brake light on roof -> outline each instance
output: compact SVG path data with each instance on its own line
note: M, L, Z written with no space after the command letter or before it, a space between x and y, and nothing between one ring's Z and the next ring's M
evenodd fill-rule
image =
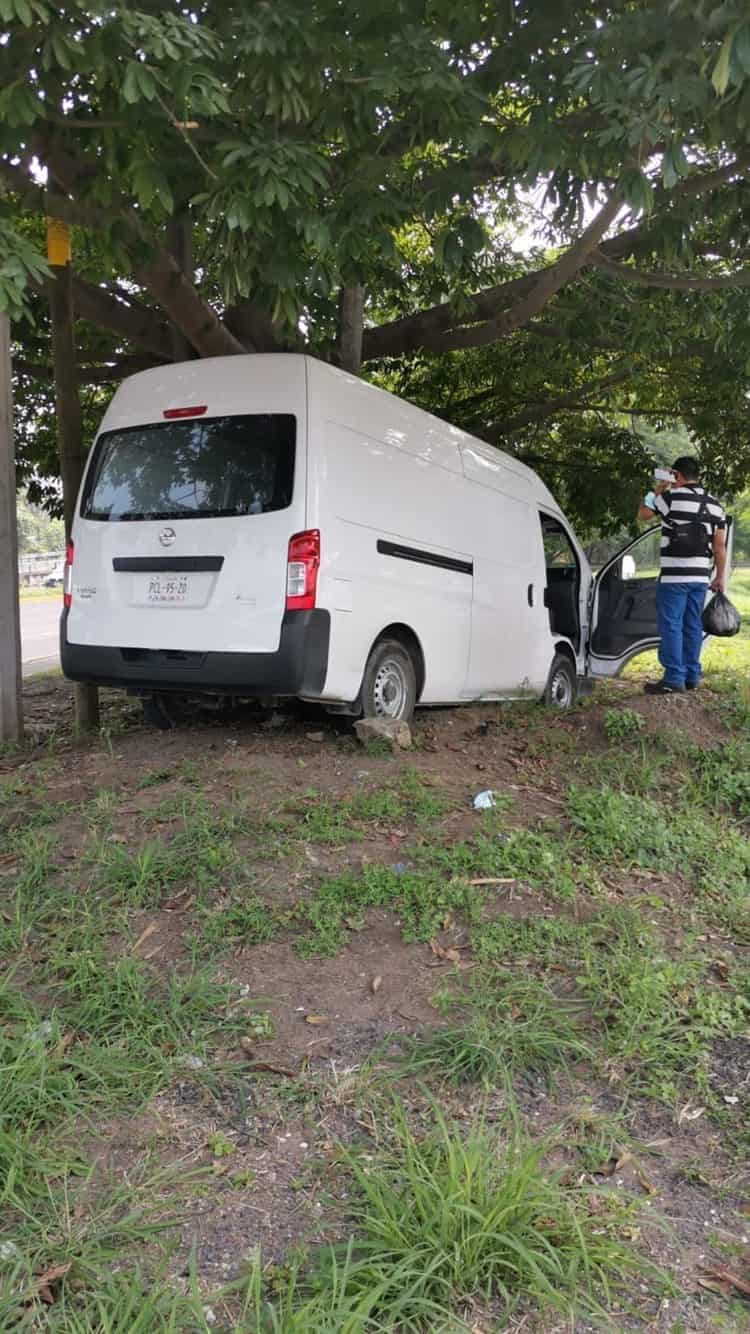
M179 419L201 416L205 414L207 410L207 405L190 406L173 408L163 410L163 417L168 420Z
M317 578L320 561L320 530L309 530L295 535L290 539L288 553L286 611L314 609L316 604Z
M66 546L63 585L63 602L64 608L70 608L72 601L72 580L74 553L74 545L71 540Z

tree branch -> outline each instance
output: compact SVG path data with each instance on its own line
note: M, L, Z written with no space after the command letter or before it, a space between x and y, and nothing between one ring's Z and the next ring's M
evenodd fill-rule
M555 415L558 411L574 408L591 409L586 401L589 397L627 381L632 373L632 367L628 366L590 383L588 386L579 386L573 391L553 399L544 400L529 406L512 418L496 424L483 433L485 438L493 443L515 430Z
M611 260L600 253L592 256L592 262L605 272L618 279L643 286L672 290L697 291L707 291L746 287L750 286L750 267L742 270L734 275L697 277L684 274L648 272Z
M104 363L97 365L80 365L77 369L77 380L79 384L99 385L119 381L129 375L164 364L164 362L147 357L122 357L111 363ZM50 383L54 382L54 373L51 365L31 362L14 356L13 367L14 373Z
M99 327L108 329L154 355L158 360L167 361L172 360L172 347L169 327L159 317L156 311L149 311L141 305L137 308L127 304L124 299L119 299L103 289L78 276L73 277L73 295L76 312L79 317Z
M133 272L136 281L148 288L170 318L182 331L200 356L243 354L247 351L223 324L211 306L201 298L193 284L181 271L178 265L165 249L156 242L130 208L102 210L79 204L56 192L44 191L27 177L22 170L0 159L0 176L30 210L89 228L109 227L115 221L125 225L133 237L151 252L151 259L134 265ZM64 173L64 168L57 162L58 180Z
M463 311L453 302L448 302L365 331L363 343L363 360L370 360L399 355L421 348L446 351L458 346L478 346L503 336L496 328L497 315L515 300L523 301L551 270L546 267L493 286L469 298ZM750 163L750 153L742 152L731 162L717 169L686 178L670 190L660 192L660 200L665 203L706 193L743 172ZM596 253L612 259L625 259L635 251L647 235L651 219L623 231L599 244ZM440 335L483 320L488 322L484 331L473 331L474 341L440 340ZM578 271L582 271L591 260L591 251Z

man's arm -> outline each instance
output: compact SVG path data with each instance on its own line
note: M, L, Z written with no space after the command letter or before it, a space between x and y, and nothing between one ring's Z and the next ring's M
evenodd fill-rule
M656 497L662 495L670 486L669 482L661 481L656 484L655 490L648 493L638 510L637 514L638 520L650 520L657 516L659 512L656 502Z
M713 554L716 568L716 574L710 586L713 591L726 592L727 549L726 544L726 529L722 528L715 531L712 541Z

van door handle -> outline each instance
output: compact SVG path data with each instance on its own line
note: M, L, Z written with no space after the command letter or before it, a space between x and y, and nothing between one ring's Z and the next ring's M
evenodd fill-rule
M529 584L527 590L527 595L528 603L529 607L533 607L534 603L534 591L533 584Z

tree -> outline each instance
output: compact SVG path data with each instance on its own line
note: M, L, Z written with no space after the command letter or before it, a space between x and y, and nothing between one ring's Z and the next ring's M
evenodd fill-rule
M18 496L17 511L18 535L18 546L19 554L39 553L57 553L62 558L65 540L63 523L58 519L53 519L42 509L30 503L24 494Z
M0 0L0 183L0 301L17 322L22 421L35 418L47 392L48 351L35 293L49 281L39 260L39 221L46 212L76 225L78 265L74 280L82 380L97 393L132 368L183 356L302 349L375 375L529 459L540 455L572 479L576 453L622 463L630 475L645 464L630 427L634 413L669 423L681 415L708 452L713 484L735 488L747 474L750 446L744 403L750 350L744 289L749 284L750 24L744 0L611 0L513 0L509 3L384 0L377 8L331 0L206 0L195 9L149 0L133 11L120 2ZM513 233L537 216L539 244L524 255L512 250Z

